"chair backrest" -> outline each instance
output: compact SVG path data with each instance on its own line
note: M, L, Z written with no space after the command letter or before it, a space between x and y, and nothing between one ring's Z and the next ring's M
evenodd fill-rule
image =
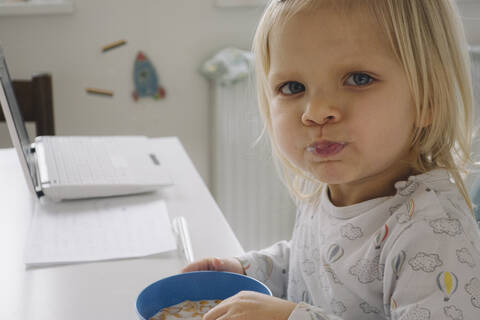
M43 73L43 74L34 75L31 80L13 80L12 84L19 107L24 121L27 122L34 122L35 124L37 136L44 135L55 135L53 108L53 101L52 80L50 74ZM4 115L0 107L0 121L5 121Z

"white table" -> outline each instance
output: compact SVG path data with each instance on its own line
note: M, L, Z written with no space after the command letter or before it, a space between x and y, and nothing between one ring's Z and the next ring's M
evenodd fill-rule
M0 319L43 320L74 319L136 319L135 304L136 296L145 286L162 278L178 273L184 263L182 257L176 252L163 253L145 258L130 259L39 268L26 268L23 262L23 256L29 219L36 199L29 192L14 149L0 149ZM159 192L159 197L166 200L170 218L181 215L185 216L189 224L195 258L214 256L225 257L243 254L242 248L178 139L173 137L151 139L156 151L170 171L176 185Z

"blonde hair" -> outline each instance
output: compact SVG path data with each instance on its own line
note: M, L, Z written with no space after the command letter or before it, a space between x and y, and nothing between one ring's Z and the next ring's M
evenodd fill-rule
M426 126L422 125L416 126L410 147L415 151L416 159L411 165L416 172L426 172L436 168L447 169L471 210L473 208L461 175L466 174L471 163L470 155L472 128L472 115L473 97L468 48L461 20L452 0L272 0L267 7L257 28L253 42L253 50L256 60L256 80L259 108L271 141L273 155L278 162L284 182L292 195L299 199L310 199L317 195L323 185L289 162L280 152L273 136L269 107L267 78L270 66L269 36L273 28L280 26L300 12L317 9L326 5L340 9L345 13L354 7L365 9L382 27L391 47L407 77L415 106L417 124L432 123ZM310 192L305 193L304 185L310 185Z

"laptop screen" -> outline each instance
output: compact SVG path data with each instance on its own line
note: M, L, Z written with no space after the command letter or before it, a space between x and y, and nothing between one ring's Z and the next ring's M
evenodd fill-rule
M25 178L31 181L34 192L35 188L32 181L36 181L36 173L34 163L34 157L31 151L30 144L30 140L21 114L16 100L12 85L10 76L7 67L3 50L0 46L0 101L9 130L12 142L16 149L22 166L25 172L27 170L29 171L24 173L30 176Z

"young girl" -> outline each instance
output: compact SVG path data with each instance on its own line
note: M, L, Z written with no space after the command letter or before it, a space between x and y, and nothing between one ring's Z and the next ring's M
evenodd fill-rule
M273 0L268 6L256 32L254 44L257 66L257 81L260 109L270 136L274 154L282 165L285 181L299 204L292 240L280 242L269 248L232 259L204 259L188 266L182 271L205 270L222 270L247 274L267 284L275 297L249 292L243 292L223 302L204 316L204 320L225 319L350 319L455 320L480 319L480 236L473 218L471 204L460 174L468 164L471 132L472 92L466 43L461 23L451 0Z

